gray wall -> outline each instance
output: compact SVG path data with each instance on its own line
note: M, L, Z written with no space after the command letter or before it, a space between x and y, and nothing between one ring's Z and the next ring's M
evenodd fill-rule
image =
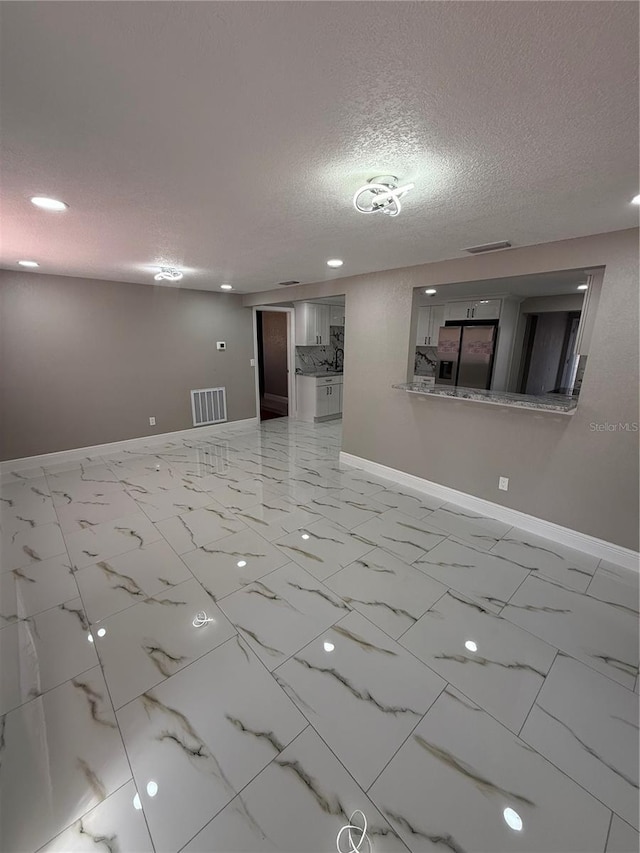
M622 231L350 278L287 289L287 299L306 299L345 293L349 333L346 338L342 450L629 548L638 548L638 433L591 429L590 423L638 422L638 230ZM446 284L568 269L581 269L605 265L604 280L578 410L571 417L434 398L422 398L391 389L391 384L404 381L415 351L411 328L413 288L437 285L440 297L446 298ZM244 296L244 304L271 304L283 299L282 289ZM509 492L497 490L498 475L510 477Z
M249 366L253 353L252 312L242 307L240 296L171 288L0 270L0 459L10 459L191 428L190 389L226 386L229 421L255 417L254 369ZM226 352L216 351L216 340L227 341ZM149 427L149 416L156 417L156 427Z

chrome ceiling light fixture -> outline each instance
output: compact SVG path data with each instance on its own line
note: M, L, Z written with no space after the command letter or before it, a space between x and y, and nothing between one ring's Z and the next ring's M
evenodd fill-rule
M392 217L398 216L401 211L401 204L400 199L416 186L411 182L401 187L398 186L398 179L392 175L382 175L371 179L356 191L353 199L353 203L356 210L363 213L381 212Z
M174 268L164 267L153 277L157 281L165 281L176 282L181 280L184 274L179 270Z

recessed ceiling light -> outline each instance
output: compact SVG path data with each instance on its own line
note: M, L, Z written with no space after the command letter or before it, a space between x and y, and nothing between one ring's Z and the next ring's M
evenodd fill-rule
M339 259L331 259L327 261L327 265L332 268L338 268L342 266L343 265L343 261Z
M39 266L39 263L31 260L20 260L16 263L24 267L34 268Z
M221 286L220 284L220 289L228 291L233 289L231 284L223 284Z
M515 831L519 832L522 831L523 826L523 822L519 814L514 810L508 807L503 810L503 817L508 826Z
M588 284L584 283L577 286L577 290L582 291L587 290L588 288Z
M640 205L640 195L636 195L632 200L631 203L638 205Z
M424 291L426 295L433 295L437 293L436 289L432 288L429 288Z
M163 267L155 274L154 279L157 281L162 281L164 280L174 282L178 281L182 279L184 274L178 269L172 268Z
M61 201L47 197L39 197L37 196L30 199L34 205L42 209L53 211L62 211L68 209L68 205Z

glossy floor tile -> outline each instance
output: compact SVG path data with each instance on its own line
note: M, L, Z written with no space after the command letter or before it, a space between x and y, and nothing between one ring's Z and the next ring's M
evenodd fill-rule
M232 426L127 450L42 466L20 463L0 476L0 848L3 852L238 853L318 853L335 849L337 832L359 808L369 821L370 853L420 851L460 853L627 853L638 848L638 575L339 462L341 423L307 424L282 418L249 428Z
M560 851L575 853L604 849L610 817L608 809L477 706L448 687L379 777L369 792L374 803L391 823L412 851L435 851L441 848L489 853Z
M611 684L608 678L570 657L559 654L521 732L521 738L591 792L638 830L638 747L639 697L634 692L616 684Z
M541 640L485 609L475 602L449 589L400 639L401 644L463 693L490 713L500 722L516 733L520 731L555 657L557 650Z

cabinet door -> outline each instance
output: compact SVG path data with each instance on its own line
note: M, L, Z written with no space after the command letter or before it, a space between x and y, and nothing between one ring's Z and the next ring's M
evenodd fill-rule
M316 390L316 406L315 417L323 417L330 414L329 408L330 402L329 390L330 386L318 386Z
M318 344L324 346L330 343L330 305L316 305L314 306L316 318L316 332L318 339Z
M333 384L328 386L327 385L328 397L328 407L327 414L332 415L338 414L341 410L340 390L341 386L337 384Z
M464 320L471 319L471 315L474 303L472 302L452 302L445 305L445 320Z
M338 396L336 397L337 401L337 406L336 413L342 413L343 407L342 409L343 396L343 386L344 385L341 384L333 386L334 390L333 394Z
M474 302L472 310L472 319L498 319L500 315L501 300L497 299L492 299L488 300L479 300Z
M444 325L444 321L445 305L433 305L430 310L430 317L428 333L428 346L437 346L440 327Z
M427 346L428 344L431 311L431 307L422 307L418 309L418 320L416 336L416 346Z

